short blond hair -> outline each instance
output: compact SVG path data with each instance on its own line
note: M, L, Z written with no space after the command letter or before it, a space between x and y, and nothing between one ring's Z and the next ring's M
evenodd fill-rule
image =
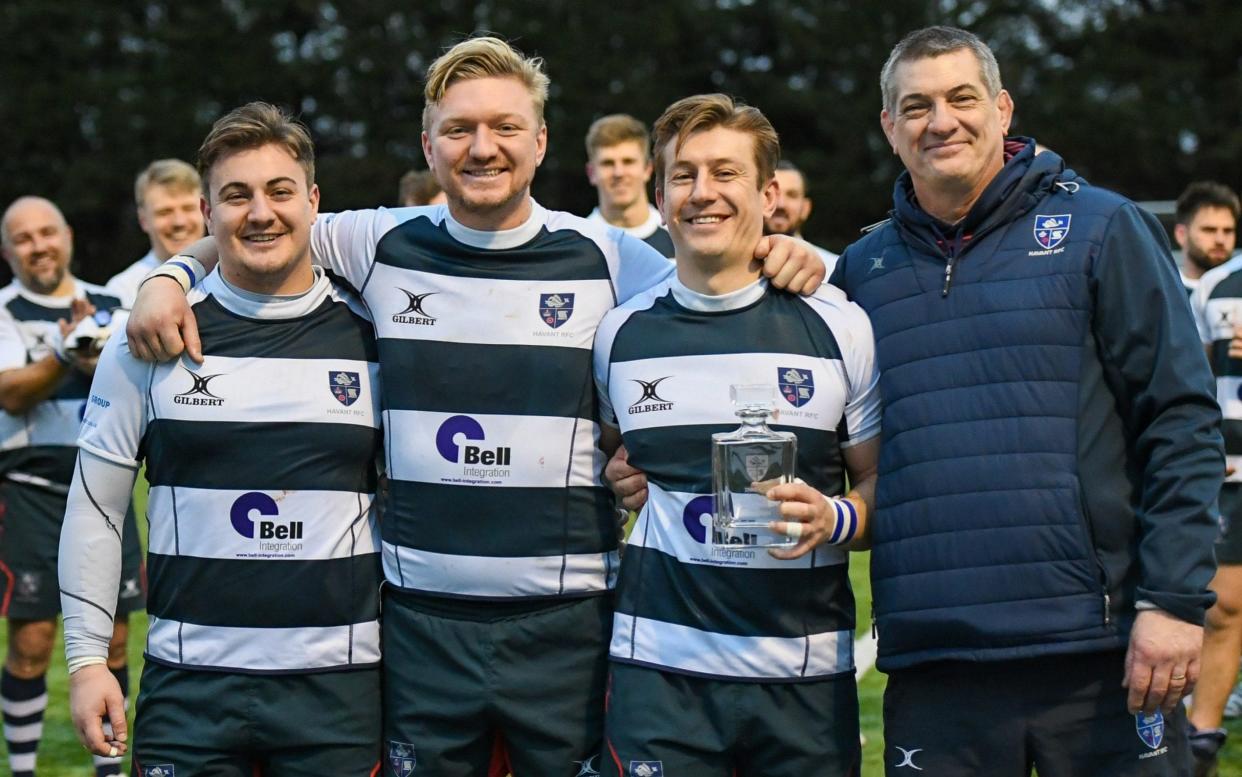
M601 117L591 124L586 135L585 144L588 158L593 157L596 151L626 142L638 142L645 159L649 156L649 145L650 137L646 126L633 116L626 114L612 114Z
M314 148L309 131L303 124L277 106L255 101L236 109L217 120L199 148L197 166L205 195L210 202L209 174L212 167L223 157L234 152L259 148L271 144L280 145L288 151L303 169L308 189L314 185Z
M197 192L201 185L201 178L192 165L179 159L169 158L154 160L136 176L134 187L135 203L140 209L144 204L146 193L151 186L163 186L176 191Z
M425 105L422 117L423 130L429 132L431 109L439 104L448 88L459 81L493 77L510 77L519 80L526 88L532 100L537 120L542 125L550 80L544 71L544 60L538 57L528 57L505 41L493 36L481 36L464 40L453 46L430 65L426 74L424 91Z
M671 104L654 124L653 139L653 159L657 188L663 188L667 162L664 158L666 147L675 138L675 150L679 150L692 134L720 127L752 135L755 161L759 172L758 186L761 190L773 176L780 157L779 137L773 126L759 109L737 101L727 95L716 93L688 97Z

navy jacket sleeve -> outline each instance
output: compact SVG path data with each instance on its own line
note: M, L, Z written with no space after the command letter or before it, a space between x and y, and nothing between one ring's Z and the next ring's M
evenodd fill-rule
M1126 427L1128 464L1136 483L1136 513L1140 522L1138 555L1141 574L1136 595L1181 619L1201 625L1214 597L1206 588L1214 572L1213 543L1218 531L1213 508L1224 477L1224 454L1213 378L1185 300L1185 294L1170 256L1166 236L1156 219L1129 202L1113 213L1095 262L1096 302L1093 329L1109 384Z

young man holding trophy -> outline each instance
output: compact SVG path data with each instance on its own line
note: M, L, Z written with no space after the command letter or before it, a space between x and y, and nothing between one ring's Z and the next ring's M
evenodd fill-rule
M776 133L762 113L722 95L700 95L676 102L654 125L656 201L676 247L677 275L607 314L596 335L594 362L603 422L620 430L631 464L647 474L648 501L631 536L619 580L612 641L605 773L617 776L855 774L860 754L853 654L854 603L847 576L847 550L864 548L879 447L879 402L872 330L864 313L831 286L805 298L771 289L751 256L779 193L773 172L780 153ZM688 730L702 732L692 740L668 734Z

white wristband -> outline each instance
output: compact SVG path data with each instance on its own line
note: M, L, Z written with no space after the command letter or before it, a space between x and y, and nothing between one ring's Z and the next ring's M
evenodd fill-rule
M68 659L68 672L70 675L83 668L89 666L106 664L106 658L102 656L83 656L70 659Z

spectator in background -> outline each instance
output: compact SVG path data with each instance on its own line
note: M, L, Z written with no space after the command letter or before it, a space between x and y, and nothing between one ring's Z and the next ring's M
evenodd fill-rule
M586 169L588 178L598 193L598 206L588 215L588 219L606 223L646 242L666 257L673 258L673 244L658 212L648 201L647 187L652 175L652 163L649 151L649 135L646 126L634 117L624 114L612 114L598 119L590 126L585 141L588 158Z
M95 368L97 337L85 351L72 348L71 326L99 311L101 321L121 301L100 287L82 282L69 273L74 237L60 209L47 199L26 196L15 200L0 219L0 245L15 277L0 293L0 460L3 530L0 534L0 612L8 621L8 648L0 686L10 767L14 777L33 776L48 698L46 680L60 607L57 577L58 544L77 451L77 436ZM129 613L145 606L145 582L134 514L131 508L115 516L125 524L126 543L118 549L118 586L114 597L102 602L101 671L114 677L122 702L128 691L127 642ZM95 757L96 775L120 775L120 759L105 754Z
M107 282L104 289L120 298L123 307L132 306L138 287L148 272L204 235L204 223L200 202L200 177L192 166L180 159L161 159L151 162L135 179L135 202L139 225L150 241L149 250L144 256Z
M1216 378L1217 397L1224 419L1226 462L1226 478L1219 495L1220 531L1215 548L1218 567L1210 585L1218 601L1207 612L1200 681L1195 690L1189 718L1192 725L1190 741L1198 775L1213 774L1217 753L1227 737L1221 718L1237 676L1242 647L1242 397L1238 396L1242 381L1242 258L1228 259L1235 246L1239 199L1228 187L1210 182L1191 183L1178 201L1175 237L1184 250L1183 282L1195 286L1190 302ZM1186 278L1196 270L1202 277Z
M788 160L782 159L777 165L776 178L780 191L775 211L765 220L764 227L765 234L782 234L802 238L802 228L810 216L812 209L812 200L807 194L806 180L801 170ZM837 254L818 246L814 246L829 269L830 274L838 258Z
M1204 273L1222 264L1232 255L1236 242L1236 226L1239 213L1239 197L1229 187L1210 181L1197 181L1190 184L1180 196L1176 204L1174 238L1183 252L1181 271L1184 286L1192 291Z
M399 204L403 207L433 205L443 204L447 202L447 198L432 172L428 170L410 170L400 178L399 189Z

